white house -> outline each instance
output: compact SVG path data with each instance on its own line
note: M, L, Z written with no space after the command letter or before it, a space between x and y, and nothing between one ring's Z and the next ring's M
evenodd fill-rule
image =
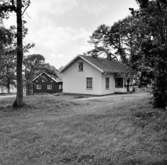
M97 95L104 95L113 93L118 92L126 92L127 90L126 88L127 74L130 70L127 66L117 61L113 60L110 61L106 59L89 56L79 55L63 68L61 72L63 81L63 92L66 93L86 94Z

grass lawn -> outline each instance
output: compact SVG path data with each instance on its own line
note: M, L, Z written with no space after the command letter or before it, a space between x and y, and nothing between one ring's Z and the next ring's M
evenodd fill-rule
M115 95L100 99L77 100L63 97L47 95L26 97L25 99L27 106L20 110L14 110L9 106L14 98L0 99L0 165L167 165L167 112L159 109L153 109L150 103L151 101L150 96L146 94L132 94L130 95Z

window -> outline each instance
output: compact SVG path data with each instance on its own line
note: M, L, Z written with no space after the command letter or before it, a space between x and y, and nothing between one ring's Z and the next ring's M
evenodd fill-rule
M79 62L78 66L79 72L83 72L83 62Z
M109 89L110 80L109 77L106 77L105 80L105 85L106 89Z
M52 85L50 84L48 84L47 87L48 90L51 90L52 89Z
M62 90L62 84L59 84L59 88L58 86L59 90Z
M115 78L115 87L118 88L123 88L123 78Z
M89 77L87 77L86 80L86 85L87 89L92 89L93 87L93 78Z
M36 87L37 90L41 90L42 86L39 84L37 84Z

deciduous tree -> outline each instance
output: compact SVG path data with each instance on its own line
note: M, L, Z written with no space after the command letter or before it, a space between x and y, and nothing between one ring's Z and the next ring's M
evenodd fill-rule
M25 79L26 89L26 93L27 95L31 95L33 91L32 90L33 87L32 80L37 73L38 73L40 69L42 64L44 63L45 59L42 55L38 54L31 54L33 55L29 55L25 57L23 62L25 70Z
M167 106L167 53L166 55L167 49L167 1L165 0L154 0L156 1L150 0L137 0L140 5L140 11L138 12L138 16L140 20L146 24L149 29L150 34L150 38L144 41L143 45L142 46L143 51L145 51L145 55L150 58L149 59L152 64L154 71L154 86L153 90L154 98L154 105L155 107L164 108Z
M17 94L16 99L13 105L15 107L21 107L24 105L23 100L23 84L22 71L23 53L23 25L22 16L30 4L30 0L2 0L4 1L0 3L0 13L3 17L10 12L15 12L16 14L17 32L17 67L16 71L17 75Z

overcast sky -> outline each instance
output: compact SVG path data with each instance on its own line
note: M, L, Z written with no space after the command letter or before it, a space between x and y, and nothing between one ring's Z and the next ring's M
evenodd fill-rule
M44 55L46 61L58 68L67 64L71 59L80 54L90 49L90 44L88 43L89 37L92 33L99 25L104 24L111 25L118 20L123 18L129 15L129 7L137 8L136 0L72 0L31 0L31 5L27 11L24 16L27 21L27 26L29 30L26 41L35 43L36 46L32 49L30 53L38 53Z

